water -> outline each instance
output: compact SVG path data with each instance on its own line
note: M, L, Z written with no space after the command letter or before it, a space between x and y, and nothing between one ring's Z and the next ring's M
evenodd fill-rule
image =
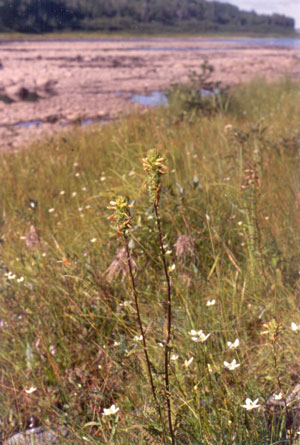
M229 45L231 50L240 48L241 47L248 47L252 46L259 47L280 47L300 50L300 38L213 38L209 39L203 38L177 38L173 39L169 38L149 38L141 39L143 38L132 39L128 38L112 39L86 39L74 40L74 42L89 43L105 42L110 43L132 43L145 44L142 46L134 46L127 48L115 48L125 52L130 51L176 51L180 52L189 51L206 51L221 50L217 43L225 43ZM168 46L170 41L179 43L181 42L194 44L198 42L202 44L206 42L214 43L218 46L214 47L206 48L194 46L189 47L187 46L182 47ZM151 46L151 42L158 42L167 44L163 47L155 47ZM69 40L50 39L51 42L59 42L70 43ZM38 39L34 41L44 43L44 41ZM225 51L223 47L221 51Z
M32 126L40 126L44 123L42 121L36 120L34 121L32 121L22 122L15 125L16 128L28 128Z
M168 105L168 100L166 95L165 94L158 91L155 91L150 94L152 95L147 95L133 94L131 97L130 101L141 105L148 106L164 106Z

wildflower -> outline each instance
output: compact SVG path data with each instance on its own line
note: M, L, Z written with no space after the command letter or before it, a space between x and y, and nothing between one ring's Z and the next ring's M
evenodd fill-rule
M30 387L27 391L26 388L24 391L28 394L30 394L36 391L38 389L34 386Z
M241 405L241 406L249 411L256 408L258 408L262 405L258 405L257 403L259 399L257 397L257 399L253 401L252 402L250 398L247 398L245 404L246 405Z
M165 253L167 255L171 255L172 254L172 250L168 249Z
M206 306L209 307L215 305L216 301L214 298L213 300L211 300L207 301Z
M172 354L170 358L172 361L176 361L179 357L179 355L177 354Z
M19 278L17 280L18 284L19 283L24 281L24 277L23 276Z
M169 266L168 270L170 271L168 272L173 272L175 270L176 266L175 264L171 264L173 265Z
M214 371L213 370L211 364L208 363L207 365L208 371L210 374Z
M152 204L158 205L159 201L160 194L161 188L161 176L167 173L168 168L162 163L166 160L155 150L151 150L147 153L147 157L143 159L143 164L144 170L147 174L147 179L148 191L150 198Z
M129 175L130 177L135 175L136 172L133 170L132 170L128 173L128 177Z
M193 330L192 330L188 333L192 336L192 340L195 342L204 342L208 339L211 334L210 333L206 335L204 333L202 330L197 331Z
M63 189L61 192L60 190L60 195L64 195L65 193L65 191Z
M116 224L117 233L121 234L126 235L131 228L132 228L131 224L131 220L130 209L133 206L128 203L128 199L120 195L115 201L111 201L108 209L114 210L114 212L109 218L111 222L115 222Z
M53 208L52 208L48 209L49 214L50 213L52 213L56 210Z
M131 303L130 301L124 301L124 302L119 304L120 307L129 307Z
M91 205L87 205L86 204L85 209L90 209L91 207Z
M300 326L299 324L297 325L296 323L292 322L291 325L291 329L296 332L297 331L299 331L300 330Z
M82 187L81 189L82 191L86 191L88 189L86 187Z
M106 177L105 176L101 176L100 178L100 182L101 180L102 182L106 180Z
M136 342L140 341L144 340L143 339L142 335L138 336L136 336L138 335L134 336L133 340Z
M94 238L90 239L91 244L92 243L95 243L97 240L97 238Z
M104 408L103 413L104 416L107 416L115 414L119 411L119 408L117 407L113 404L110 408Z
M75 197L77 194L77 192L72 192L72 195L70 196Z
M74 162L73 165L74 167L78 167L79 165L79 163L78 162Z
M282 393L281 391L279 394L275 394L273 395L274 399L278 401L282 399L283 398Z
M224 131L225 133L230 130L232 130L233 127L232 124L227 124L226 126L225 124Z
M226 361L224 361L224 367L227 369L232 371L233 370L240 366L241 365L236 363L236 359L233 359L231 363L230 363Z
M238 348L240 343L239 344L239 340L237 337L233 343L229 341L227 343L228 348L231 350L236 349Z
M52 355L55 355L56 353L56 349L54 345L50 345L49 350Z
M194 359L194 357L192 357L188 360L185 360L184 363L185 368L188 368L193 361Z
M14 280L16 277L16 275L11 272L7 272L9 273L5 274L8 280Z

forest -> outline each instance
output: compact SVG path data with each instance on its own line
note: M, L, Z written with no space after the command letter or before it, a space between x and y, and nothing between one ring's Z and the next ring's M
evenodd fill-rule
M140 0L9 0L0 0L0 32L42 33L60 31L126 32L186 32L203 33L207 32L270 33L289 34L294 32L295 20L280 14L266 15L260 15L254 11L246 12L228 3L223 3L215 1L197 0Z

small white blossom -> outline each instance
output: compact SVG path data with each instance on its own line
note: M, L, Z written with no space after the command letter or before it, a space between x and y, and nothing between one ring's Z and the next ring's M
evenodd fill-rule
M176 361L179 357L179 355L177 354L172 354L170 358L172 361Z
M241 405L241 406L249 411L250 410L257 408L261 407L260 406L258 403L258 397L257 399L253 401L249 398L247 398L245 404L246 405Z
M48 209L49 214L50 213L52 213L56 210L53 208L52 208Z
M169 266L168 270L170 271L168 272L173 272L175 270L176 266L175 264L171 264L173 265Z
M241 365L236 362L236 359L233 359L231 363L230 363L226 361L224 361L224 367L228 369L229 370L233 370L240 366Z
M207 307L215 305L216 301L214 298L213 300L211 300L207 301L206 305Z
M80 173L78 171L75 175L75 177L79 177L80 175Z
M140 341L144 340L143 339L142 335L138 336L137 335L133 337L135 338L133 340L137 342Z
M64 195L65 193L64 189L63 191L62 189L60 192L60 195Z
M72 195L70 196L75 197L77 194L77 192L72 192Z
M188 333L192 336L192 340L195 342L204 342L208 339L211 334L210 333L206 335L204 333L202 330L197 331L193 330L192 330Z
M19 283L24 281L24 277L23 276L19 278L17 280L18 284Z
M50 345L49 350L52 355L55 355L56 353L56 349L54 345Z
M283 397L281 391L279 394L275 394L273 395L274 399L278 401L281 400L282 400Z
M231 350L237 349L238 348L240 343L239 344L239 340L237 337L233 343L229 341L227 343L228 348Z
M101 180L102 182L106 180L106 177L105 176L101 176L100 178L100 182Z
M291 325L291 329L294 331L298 331L300 330L300 326L299 324L297 325L296 323L292 322Z
M82 191L86 191L88 189L86 187L82 187L81 189Z
M28 394L30 394L36 391L38 389L34 386L30 387L27 391L26 388L24 391Z
M94 238L90 239L91 244L92 243L95 243L97 240L97 238Z
M106 416L116 414L119 410L120 409L113 404L110 408L104 408L103 416Z
M131 170L128 174L128 176L134 176L136 172L133 170Z
M188 368L193 361L194 359L194 357L192 357L188 360L185 360L184 363L185 368Z

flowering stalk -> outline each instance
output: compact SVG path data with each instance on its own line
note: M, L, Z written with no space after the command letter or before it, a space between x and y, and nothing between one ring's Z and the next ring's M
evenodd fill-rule
M154 210L158 230L161 255L167 286L167 333L165 343L165 387L168 418L169 428L172 444L175 444L175 437L173 429L171 414L170 388L169 379L169 368L170 356L169 344L171 339L172 317L171 284L167 264L160 219L158 210L161 188L161 176L167 173L168 168L162 163L165 161L156 150L150 150L147 155L147 157L143 159L143 165L144 169L147 174L147 183L150 200Z
M127 259L127 263L132 287L134 296L137 316L138 323L142 339L143 346L148 372L151 389L155 404L160 417L161 419L161 412L152 375L151 364L148 353L144 329L142 323L138 299L137 289L136 288L132 264L128 242L128 231L132 228L131 223L130 206L127 199L123 197L118 197L115 201L111 201L108 208L114 210L114 213L108 218L112 221L116 223L117 232L119 236L121 236L125 245Z

